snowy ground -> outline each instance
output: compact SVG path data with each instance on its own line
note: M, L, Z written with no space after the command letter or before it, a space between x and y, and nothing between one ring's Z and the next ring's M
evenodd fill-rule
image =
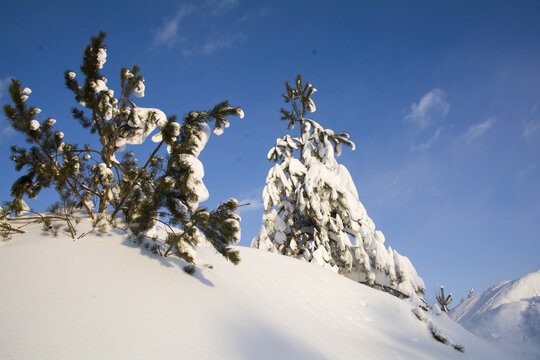
M464 327L477 335L502 345L519 355L519 359L527 359L534 360L540 359L540 268L516 280L502 282L493 286L484 292L469 299L452 310L450 315Z
M242 261L237 267L222 259L212 248L204 245L198 251L198 271L193 277L182 271L183 262L172 258L162 258L129 242L121 231L103 236L90 235L75 241L65 236L55 238L42 234L38 224L26 227L27 233L0 244L0 359L317 359L506 359L513 358L463 329L445 315L427 315L454 343L463 345L466 353L460 353L450 346L434 341L425 322L418 321L407 302L357 283L316 265L255 249L240 248Z

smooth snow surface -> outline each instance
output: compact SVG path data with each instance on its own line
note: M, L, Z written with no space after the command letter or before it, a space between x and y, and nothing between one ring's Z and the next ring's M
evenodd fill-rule
M516 280L502 282L493 286L481 294L472 297L459 305L450 312L450 316L460 323L463 327L480 336L512 349L519 355L518 359L540 359L540 268Z
M235 266L223 259L208 245L202 244L197 253L197 272L192 277L181 270L185 263L173 258L162 258L128 241L120 229L102 236L91 234L75 241L65 235L55 238L43 234L36 223L24 228L27 233L0 243L0 359L245 359L513 359L464 330L444 314L437 316L427 313L424 323L418 320L410 303L357 283L314 264L260 250L240 247L241 263ZM428 329L428 319L454 343L465 346L465 354L435 341ZM77 231L84 232L84 222Z

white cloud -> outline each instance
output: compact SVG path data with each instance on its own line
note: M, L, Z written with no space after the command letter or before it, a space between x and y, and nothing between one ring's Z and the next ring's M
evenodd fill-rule
M518 172L519 177L524 177L528 175L533 171L538 168L539 164L540 163L531 163L520 171Z
M406 115L405 119L416 123L419 127L424 128L431 122L436 119L446 117L450 108L450 104L446 100L446 94L441 89L435 88L424 95L418 103L412 103L410 113Z
M239 4L239 0L208 0L205 5L211 9L213 15L219 15L220 13L236 6Z
M181 42L182 52L185 56L194 55L209 55L221 50L229 49L238 43L245 40L247 36L240 32L230 32L226 33L217 29L214 21L224 17L227 12L238 4L238 0L209 0L200 2L196 5L183 5L172 18L165 18L161 26L153 31L153 48L164 47L171 48ZM208 21L209 17L214 20Z
M530 139L533 134L537 132L540 128L540 121L524 121L522 124L522 137L527 140Z
M243 34L237 33L239 34L226 35L216 39L209 39L205 43L201 44L197 47L190 49L184 49L183 53L187 56L190 55L197 54L210 55L215 53L221 50L225 50L230 48L243 41L246 40L247 36Z
M412 145L410 149L414 151L419 150L423 151L431 147L436 140L440 135L443 129L442 127L437 129L432 137L430 138L424 143L417 145Z
M11 125L3 126L4 122L5 121L1 121L0 124L2 126L0 129L0 142L3 142L4 139L11 138L16 135L16 132Z
M253 211L257 211L262 210L264 209L264 205L261 199L257 198L247 198L245 199L239 200L239 205L243 205L244 206L239 207L237 211L240 214Z
M161 27L154 31L154 36L153 43L154 47L158 47L162 46L171 47L177 42L182 39L179 33L179 29L180 21L194 10L192 6L184 5L176 12L175 16L171 19L164 19L163 23Z
M371 173L364 178L360 177L356 183L357 189L372 189L369 191L360 191L360 199L365 204L372 204L380 208L393 208L405 206L409 206L413 200L421 194L428 190L434 191L440 182L433 180L439 176L436 168L432 165L429 157L415 157L401 163L395 167Z
M9 92L8 89L9 86L11 81L11 77L7 77L7 78L0 79L0 99Z
M252 9L244 12L244 14L240 16L237 20L237 22L241 23L246 22L251 22L251 23L259 21L262 18L269 16L272 12L271 8L267 5L264 6L260 8L258 8Z
M242 193L244 194L239 194L235 196L238 200L238 204L242 206L238 208L238 213L243 213L262 210L264 209L264 205L262 201L262 197L263 187L261 187L250 191Z
M496 121L496 118L492 117L480 123L473 125L469 128L465 134L465 139L469 142L470 142L476 139L481 136L487 131L491 128L492 128Z
M12 127L11 125L4 125L5 123L4 119L0 119L0 141L8 137L12 137L16 132ZM11 82L11 77L5 77L7 78L0 79L0 99L2 99L5 95L9 94L9 90L8 89Z

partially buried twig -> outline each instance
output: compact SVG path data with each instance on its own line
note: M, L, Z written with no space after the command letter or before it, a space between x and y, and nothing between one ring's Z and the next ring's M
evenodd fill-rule
M24 216L18 217L8 218L5 220L12 221L29 221L36 220L40 221L53 220L61 220L66 222L68 226L69 231L72 238L75 239L75 234L73 224L72 226L71 221L68 217L64 217L55 215L49 215L45 216L38 213L37 214L36 212L37 216Z
M7 231L12 231L18 233L24 233L26 232L17 228L15 228L10 225L6 223L2 223L0 226L1 228Z

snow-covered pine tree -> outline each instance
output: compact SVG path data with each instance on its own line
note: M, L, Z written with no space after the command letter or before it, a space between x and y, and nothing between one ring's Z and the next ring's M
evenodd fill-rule
M134 99L145 97L144 79L137 66L120 69L121 89L119 98L107 85L107 78L100 73L107 59L107 47L103 44L106 34L101 31L86 48L81 69L83 80L80 84L76 73L69 70L64 73L65 82L80 106L72 109L73 117L96 136L98 146L67 143L62 132L54 129L56 121L50 117L39 121L37 116L43 111L27 104L31 91L14 78L9 89L14 106L5 104L4 111L14 129L24 135L29 146L12 146L12 157L17 171L26 170L25 174L15 181L11 190L13 200L0 212L1 232L5 236L22 231L11 225L13 215L30 210L22 197L35 198L43 188L55 187L62 201L52 205L49 214L34 213L33 217L43 221L46 228L54 231L51 220L66 220L70 234L75 237L74 211L82 208L93 221L95 227L103 229L107 219L111 224L119 214L123 214L129 230L138 241L153 240L153 250L164 255L175 254L193 263L192 246L204 235L220 253L235 264L239 261L238 252L231 249L228 245L240 239L240 217L235 213L238 203L234 198L221 204L212 212L198 205L209 197L202 180L204 171L198 156L205 146L211 133L209 123L213 123L214 134L220 135L229 124L227 116L243 116L243 111L225 101L207 111L189 112L180 124L175 116L167 117L161 109L138 107ZM141 144L157 127L160 131L152 137L155 147L144 163L139 164L133 151L126 151L126 146ZM159 239L155 232L157 223L163 223L167 231L166 238Z
M425 286L408 258L401 255L390 247L385 248L385 238L382 232L378 231L358 198L357 190L347 168L336 161L335 155L339 156L343 145L349 146L354 150L354 144L347 133L338 133L324 128L305 114L315 112L316 108L311 97L316 90L309 82L304 85L299 74L294 88L286 81L286 92L282 95L290 109L281 109L281 119L288 121L288 128L300 127L299 137L288 135L278 139L267 155L268 159L276 163L269 171L263 193L264 213L262 226L258 235L252 242L253 247L288 255L329 268L359 282L374 286L402 297L411 297L421 304Z

